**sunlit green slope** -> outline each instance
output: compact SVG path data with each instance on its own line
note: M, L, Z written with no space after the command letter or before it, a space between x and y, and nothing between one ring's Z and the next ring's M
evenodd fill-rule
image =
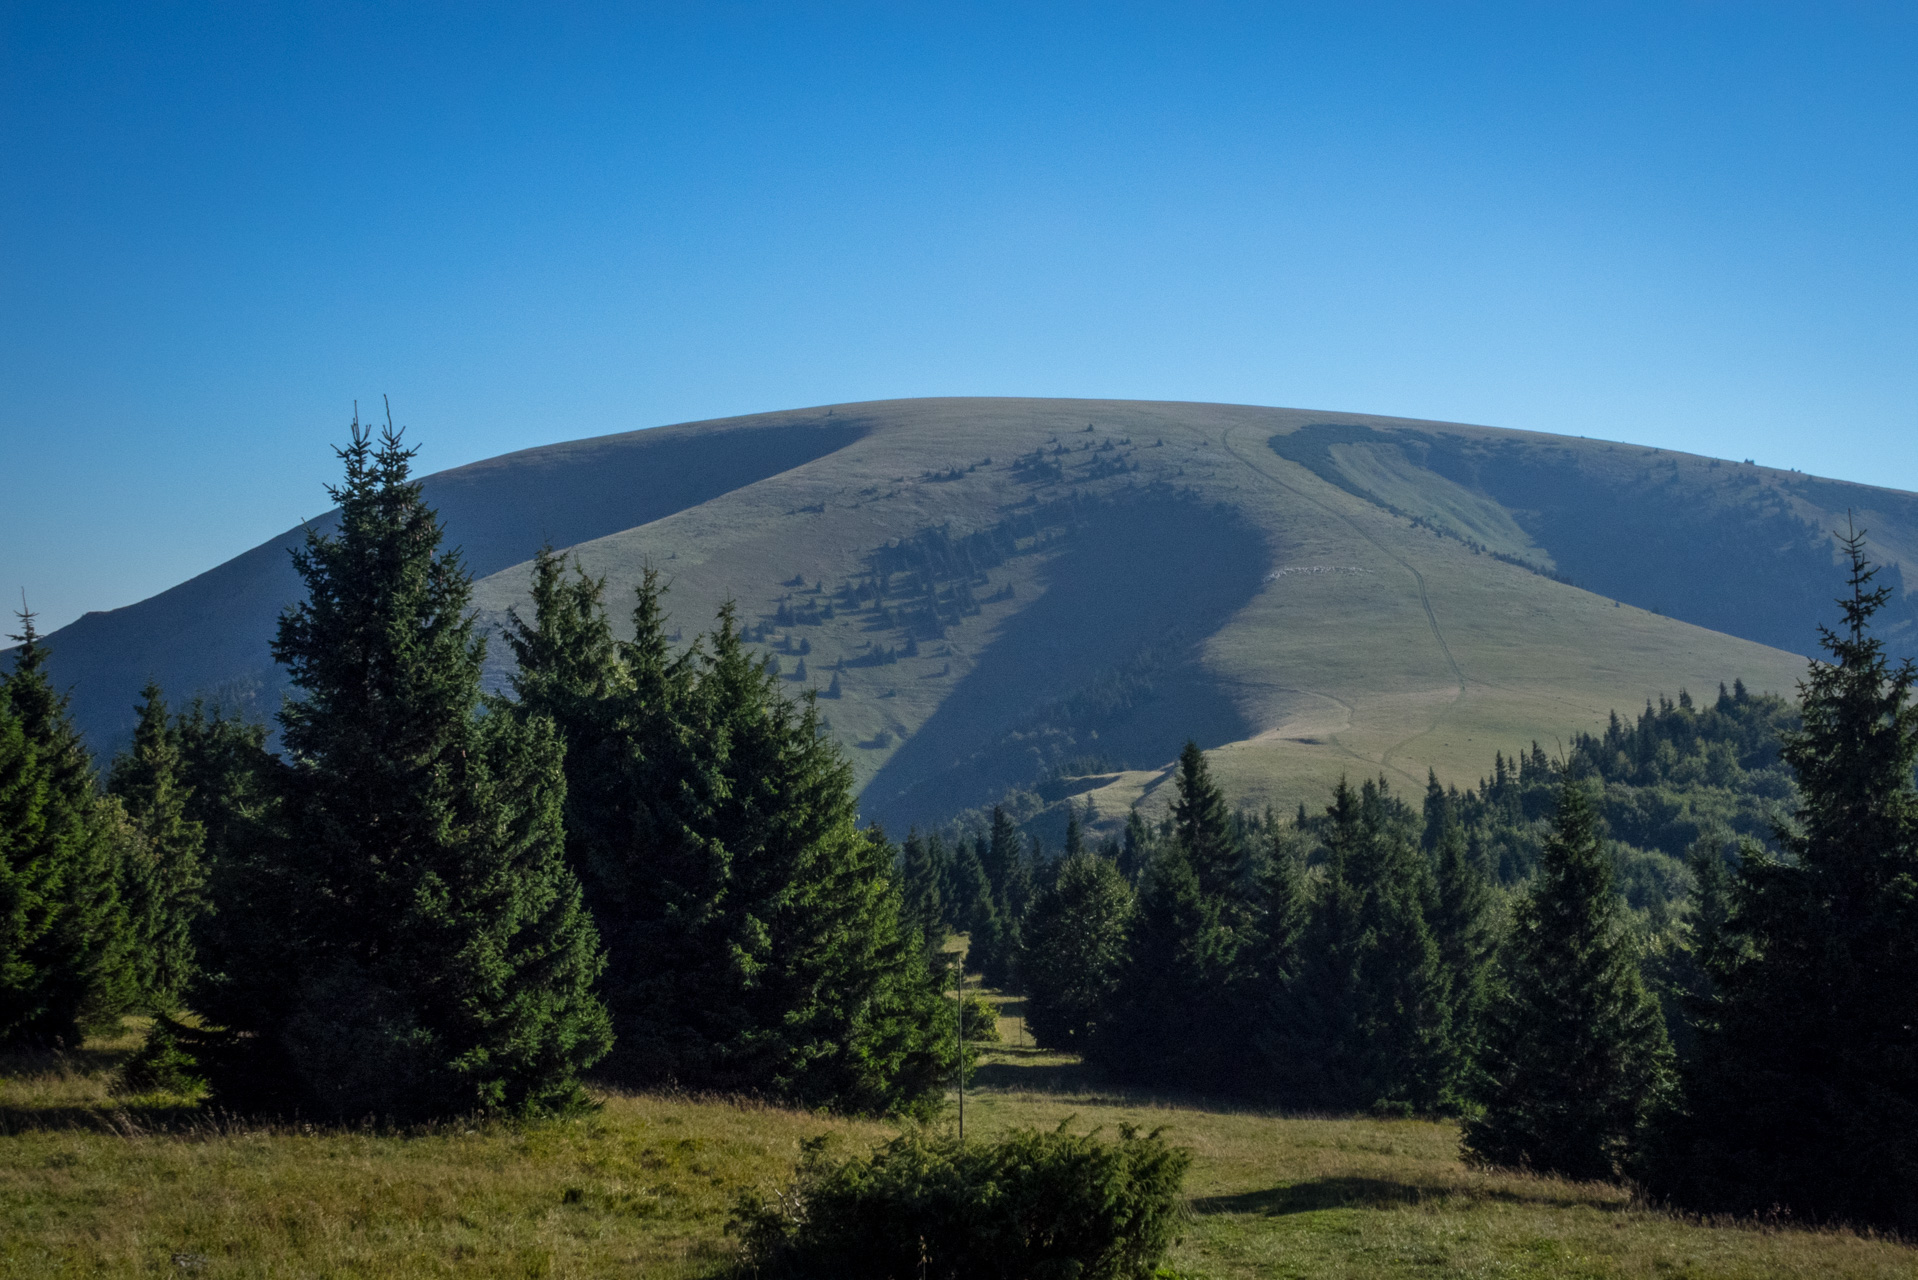
M690 636L728 599L798 687L840 691L820 705L865 782L865 811L891 825L928 821L1044 779L1047 799L1088 794L1108 820L1153 788L1185 735L1212 747L1229 788L1252 803L1320 801L1341 772L1383 772L1411 787L1431 768L1462 783L1487 772L1495 749L1560 738L1655 695L1741 678L1756 688L1787 689L1804 666L1801 657L1650 612L1493 556L1493 550L1549 570L1555 562L1503 503L1369 441L1352 472L1390 494L1282 455L1288 435L1330 420L1379 432L1393 424L1333 415L1212 405L946 399L812 410L860 424L860 438L830 455L666 518L575 547L588 571L628 585L649 560L669 572L675 617ZM481 583L482 604L500 612L520 601L527 570L519 565ZM1501 441L1514 433L1467 432L1463 439Z

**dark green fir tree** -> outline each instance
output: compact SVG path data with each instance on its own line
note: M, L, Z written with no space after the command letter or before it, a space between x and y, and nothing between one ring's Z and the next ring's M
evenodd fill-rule
M1188 740L1181 753L1176 778L1177 793L1171 805L1174 833L1204 893L1236 902L1246 892L1241 854L1232 831L1231 816L1222 793L1210 775L1206 758L1195 742Z
M1440 820L1431 851L1433 898L1426 911L1443 978L1448 1043L1445 1091L1447 1108L1460 1105L1480 1091L1475 1072L1483 1054L1483 1039L1497 944L1497 918L1493 891L1471 854L1467 837L1449 804L1440 808Z
M1671 1056L1661 1011L1642 980L1635 943L1626 926L1623 901L1613 887L1611 861L1602 844L1599 819L1583 784L1569 777L1561 785L1557 814L1531 889L1518 903L1485 1038L1482 1109L1465 1127L1464 1150L1477 1161L1589 1180L1618 1179L1632 1168L1645 1141L1647 1125L1670 1086Z
M1016 823L999 806L995 806L981 861L992 889L994 910L990 929L974 939L968 962L992 986L1008 990L1016 988L1019 954L1022 946L1023 920L1033 892L1032 871L1025 841Z
M1128 1081L1183 1088L1220 1089L1236 1084L1244 1062L1243 1029L1234 1016L1239 937L1222 916L1222 899L1203 892L1182 847L1175 840L1159 851L1146 877L1128 937L1126 959L1106 1010L1086 1048L1088 1060Z
M1450 1104L1449 1087L1456 1073L1442 955L1426 917L1436 897L1430 870L1415 842L1411 815L1381 783L1368 782L1356 790L1341 779L1323 825L1327 860L1300 934L1298 975L1278 997L1274 1014L1260 1035L1270 1089L1289 1105L1329 1109L1443 1110Z
M1252 1093L1272 1094L1278 1091L1264 1068L1267 1049L1279 1050L1279 1030L1294 1011L1289 1007L1302 966L1301 948L1309 905L1305 879L1305 849L1299 828L1270 824L1266 830L1267 845L1254 913L1239 956L1240 972L1238 986L1248 1049L1244 1086Z
M48 652L25 609L11 668L0 680L0 1046L77 1045L86 1031L108 1027L139 997L125 910L120 898L121 868L138 841L117 804L101 800L90 758L46 669Z
M1119 867L1128 882L1136 886L1140 882L1142 873L1150 861L1154 843L1154 834L1134 805L1128 813L1118 859Z
M787 699L773 675L746 650L729 608L711 637L712 657L700 687L710 740L726 744L723 791L710 836L727 854L727 882L708 931L696 940L705 982L677 992L698 1002L677 1007L676 1020L701 1028L707 1068L687 1075L736 1087L765 1087L801 1103L870 1112L924 1109L939 1086L942 1004L920 941L901 928L894 849L878 832L859 832L851 769L833 742L819 731L816 706Z
M961 840L953 857L954 896L946 903L948 922L955 931L969 934L976 952L984 935L996 929L995 914L990 884L981 857L985 841L981 840L970 842ZM976 970L976 953L970 962Z
M1457 1074L1448 985L1442 950L1428 919L1438 897L1431 869L1417 845L1409 814L1391 797L1382 778L1360 790L1367 832L1345 867L1361 890L1358 1036L1353 1053L1360 1067L1351 1101L1372 1107L1405 1108L1424 1113L1446 1110L1457 1103L1449 1088Z
M938 1087L940 1004L921 929L903 923L895 850L878 832L858 832L849 769L820 728L815 708L787 698L771 665L751 654L729 608L708 640L675 655L666 636L660 577L648 569L638 589L631 641L613 644L599 584L548 554L535 563L534 621L516 620L508 638L520 663L516 684L522 716L554 718L568 744L569 848L610 955L603 989L619 1037L611 1071L634 1084L676 1083L759 1092L808 1104L863 1111L921 1110Z
M279 791L277 784L280 761L266 750L267 726L196 698L175 720L172 734L179 751L185 820L199 825L203 833L203 863L209 876L219 875L221 867L241 860L268 839L277 818ZM206 929L209 917L201 916L202 930Z
M1068 806L1067 823L1061 859L1068 859L1086 853L1086 848L1078 812Z
M126 908L135 971L143 1004L158 1014L175 1013L197 966L194 931L205 906L204 827L188 816L192 796L179 731L170 719L161 689L151 681L143 690L131 748L112 763L108 791L120 800L139 838L122 868L121 894Z
M910 830L901 848L900 867L902 924L919 937L928 956L935 956L943 950L946 935L945 908L941 894L942 860L936 857L937 836L922 836L915 828Z
M569 1106L579 1098L578 1073L605 1053L610 1039L606 1013L590 989L602 965L596 936L564 857L562 748L550 721L481 710L483 646L470 611L470 580L455 552L440 551L441 526L409 472L412 454L390 427L378 438L355 421L344 461L335 533L312 532L294 560L307 596L283 615L273 649L298 693L280 714L289 766L284 776L284 835L238 883L250 896L215 903L220 913L257 921L241 938L254 954L226 957L225 989L212 991L228 1036L210 1053L216 1091L233 1104L353 1117L537 1112Z
M1778 830L1782 859L1747 850L1732 886L1731 909L1710 962L1716 999L1705 1011L1697 1055L1685 1072L1684 1103L1667 1124L1650 1180L1654 1190L1688 1207L1715 1212L1785 1211L1804 1220L1868 1223L1918 1233L1918 862L1918 703L1914 665L1890 663L1871 622L1892 598L1866 557L1862 533L1843 538L1851 572L1841 627L1821 634L1827 660L1814 663L1801 686L1803 728L1787 735L1782 756L1798 778L1799 804L1792 823Z
M1124 959L1126 935L1133 908L1133 893L1112 861L1082 850L1062 857L1052 884L1040 894L1026 920L1020 974L1027 1001L1027 1022L1036 1041L1043 1046L1079 1052L1093 1036L1100 1016L1113 1000Z

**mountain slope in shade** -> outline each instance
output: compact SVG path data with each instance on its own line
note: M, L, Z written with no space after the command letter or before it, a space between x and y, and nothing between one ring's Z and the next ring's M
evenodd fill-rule
M1428 766L1462 783L1487 771L1494 750L1558 738L1683 687L1709 694L1722 681L1789 691L1841 584L1828 531L1853 514L1899 593L1888 637L1899 652L1913 652L1918 620L1901 576L1918 552L1918 496L1641 447L1479 427L1249 406L1111 401L940 399L833 406L637 432L526 451L431 477L427 487L477 575L476 602L493 624L524 602L530 554L547 539L610 581L618 611L647 562L667 570L676 622L690 638L728 601L797 690L839 688L819 706L859 771L866 813L893 826L934 820L1022 785L1094 805L1108 821L1155 792L1184 737L1198 737L1236 797L1254 803L1320 800L1340 773L1376 773L1421 786ZM151 672L175 695L222 687L270 710L280 688L265 651L276 614L296 592L281 538L138 606L85 618L50 639L92 741L108 746L126 730L139 683Z

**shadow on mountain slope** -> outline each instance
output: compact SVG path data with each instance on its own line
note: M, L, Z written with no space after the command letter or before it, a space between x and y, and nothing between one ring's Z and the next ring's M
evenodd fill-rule
M1545 444L1529 440L1489 440L1409 430L1382 431L1355 424L1319 424L1271 438L1274 451L1357 496L1388 506L1341 467L1332 448L1343 443L1396 447L1416 466L1498 502L1555 562L1558 575L1587 590L1689 623L1796 653L1816 652L1818 623L1835 617L1832 601L1844 586L1833 556L1830 531L1797 515L1754 468L1691 459L1688 474L1671 455L1625 446ZM1918 524L1918 496L1789 476L1781 482L1793 495L1826 507L1869 497L1906 528ZM1898 565L1889 563L1879 580L1894 591L1892 615L1882 635L1897 656L1918 655L1918 619ZM1593 449L1625 452L1601 467ZM1400 511L1430 520L1433 512Z
M717 431L681 432L668 427L513 453L425 478L426 493L476 579L529 559L545 541L562 548L653 521L833 453L867 434L865 425L843 416ZM122 745L134 724L133 705L146 679L156 678L176 704L201 691L263 719L276 710L283 679L268 650L281 610L299 598L300 586L287 553L305 538L301 526L155 597L118 610L89 614L47 638L55 681L72 686L74 716L95 752L108 753ZM332 527L331 511L310 523L322 532Z
M1262 535L1226 509L1166 495L1143 495L1098 509L1044 571L1045 593L1007 622L978 664L865 787L861 811L890 827L932 822L999 797L1010 785L1031 785L1074 759L1096 758L1108 767L1149 767L1173 758L1189 736L1209 747L1248 736L1252 729L1231 698L1198 664L1198 645L1258 591L1268 558Z

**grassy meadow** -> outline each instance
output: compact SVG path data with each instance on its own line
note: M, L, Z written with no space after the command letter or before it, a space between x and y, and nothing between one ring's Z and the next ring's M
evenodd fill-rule
M232 1122L169 1096L115 1097L111 1072L132 1045L132 1035L70 1054L0 1060L0 1276L396 1277L723 1277L734 1256L724 1223L738 1190L781 1182L809 1137L871 1145L894 1131L884 1123L836 1119L733 1100L602 1091L591 1114L534 1124L450 1123L408 1133ZM1895 1241L1767 1223L1697 1223L1635 1205L1620 1188L1472 1169L1458 1161L1456 1128L1448 1122L1279 1116L1103 1090L1071 1058L1031 1048L1014 1001L1002 1002L1002 1043L988 1050L966 1099L967 1135L987 1136L1012 1126L1159 1127L1192 1151L1191 1220L1171 1259L1180 1277L1905 1277L1918 1275L1918 1250Z

